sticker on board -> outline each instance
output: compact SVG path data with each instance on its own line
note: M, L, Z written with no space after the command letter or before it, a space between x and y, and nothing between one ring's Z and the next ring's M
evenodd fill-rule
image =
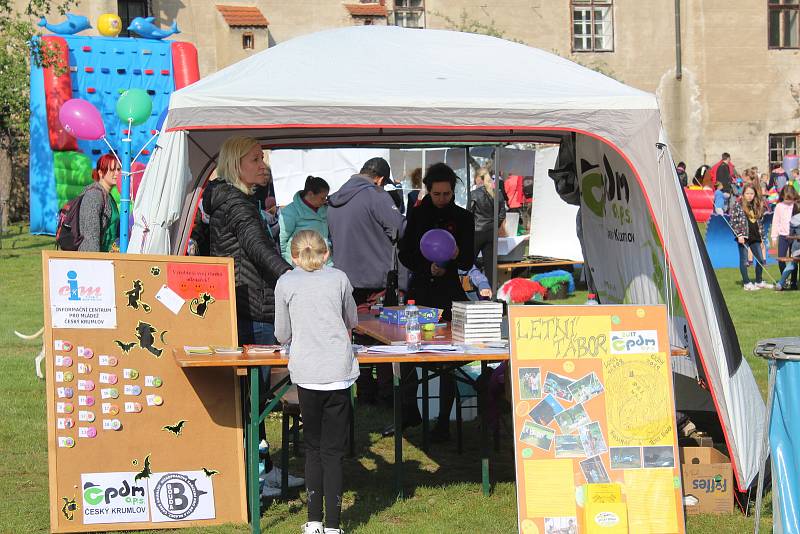
M201 318L204 318L208 310L209 305L215 302L215 300L210 294L206 293L201 293L198 298L193 298L190 302L189 308L192 314L196 315Z
M150 305L141 300L144 289L142 281L138 279L133 281L132 288L125 292L128 301L126 306L135 310L139 310L141 308L144 312L149 313L151 309Z
M149 495L153 522L184 521L189 521L215 518L215 507L213 487L213 478L204 475L204 471L187 471L183 472L159 473L153 474L150 480L150 490Z

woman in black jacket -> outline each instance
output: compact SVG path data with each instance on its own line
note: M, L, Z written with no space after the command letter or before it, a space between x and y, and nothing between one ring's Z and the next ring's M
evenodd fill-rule
M411 272L408 299L414 299L417 305L435 307L443 310L443 320L451 320L452 302L468 300L460 281L458 270L469 270L473 264L474 221L471 213L455 204L454 191L457 177L454 171L444 163L436 163L428 169L423 180L428 193L415 209L410 211L405 232L399 246L399 259ZM457 247L453 257L441 266L425 258L420 249L420 239L430 229L445 229L454 236ZM433 442L449 439L449 417L455 394L455 381L452 375L445 373L440 376L440 405L439 418L431 436ZM416 402L407 408L416 411Z
M494 257L494 215L495 189L492 177L485 169L480 169L476 174L475 181L476 189L472 191L469 209L475 217L475 242L474 249L475 255L482 253L483 271L490 285L492 284ZM498 229L501 227L506 217L505 202L501 195L499 200L498 213Z
M274 291L278 278L292 267L278 254L276 246L265 229L252 193L254 186L266 184L267 178L267 167L263 159L263 150L256 139L242 137L231 137L221 146L217 171L219 184L213 187L208 198L204 198L204 207L209 218L211 256L229 257L234 258L237 313L238 344L276 344L274 334ZM280 493L281 470L274 467L267 455L265 471L267 480L264 489L265 494L274 496ZM291 487L303 486L302 479L289 476ZM262 368L262 382L269 383L269 368ZM265 432L262 424L260 432Z

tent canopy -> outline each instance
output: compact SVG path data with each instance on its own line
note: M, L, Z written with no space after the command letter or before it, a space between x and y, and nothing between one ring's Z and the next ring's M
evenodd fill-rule
M747 362L743 359L728 311L677 180L655 97L552 54L515 43L486 36L444 31L367 26L330 30L286 41L173 93L166 125L146 172L134 208L134 223L129 252L176 253L184 250L200 189L214 168L220 145L230 135L249 135L259 139L265 148L302 148L522 142L574 142L587 261L604 303L668 304L671 312L672 344L690 348L690 357L673 362L673 369L694 385L695 406L708 405L718 413L740 490L747 489L757 474L765 407ZM178 165L169 163L178 154ZM708 391L697 386L708 382Z

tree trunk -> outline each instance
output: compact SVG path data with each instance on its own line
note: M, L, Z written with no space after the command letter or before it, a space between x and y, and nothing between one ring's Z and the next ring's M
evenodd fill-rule
M8 150L4 149L0 149L0 233L5 232L9 221L9 211L10 205L9 200L11 193L11 186L13 178L12 174L13 170L11 156ZM4 144L1 140L0 144Z

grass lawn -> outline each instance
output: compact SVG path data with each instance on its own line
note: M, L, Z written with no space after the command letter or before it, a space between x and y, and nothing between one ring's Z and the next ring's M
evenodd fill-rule
M346 460L345 471L347 492L344 498L343 525L348 533L425 533L432 532L507 533L516 532L516 513L511 442L506 438L492 458L493 494L489 499L481 495L477 427L465 424L465 451L458 456L454 444L432 447L430 455L422 452L420 430L410 431L404 448L406 487L411 497L398 502L391 495L393 440L380 438L379 430L392 419L388 410L359 407L357 414L357 458ZM49 525L44 383L34 375L33 359L40 349L40 341L28 342L15 337L14 332L35 333L42 325L41 249L52 247L52 238L27 235L27 227L15 226L0 242L0 325L0 386L5 412L0 430L0 495L3 501L0 532L48 532ZM742 351L752 368L763 393L767 387L766 363L751 356L755 341L764 338L797 335L796 329L785 318L790 306L798 304L797 293L767 291L743 292L736 269L723 269L716 272L737 330ZM305 519L304 494L286 502L272 503L261 519L264 532L297 533ZM697 516L688 519L688 532L711 534L752 532L753 520L737 512L728 516ZM245 524L187 530L194 532L248 532ZM279 436L279 418L269 418L268 436ZM761 524L763 532L771 532L771 518L768 514ZM293 459L293 472L302 472L302 460ZM585 301L585 292L572 298L574 304ZM777 267L771 267L772 276L777 276Z

